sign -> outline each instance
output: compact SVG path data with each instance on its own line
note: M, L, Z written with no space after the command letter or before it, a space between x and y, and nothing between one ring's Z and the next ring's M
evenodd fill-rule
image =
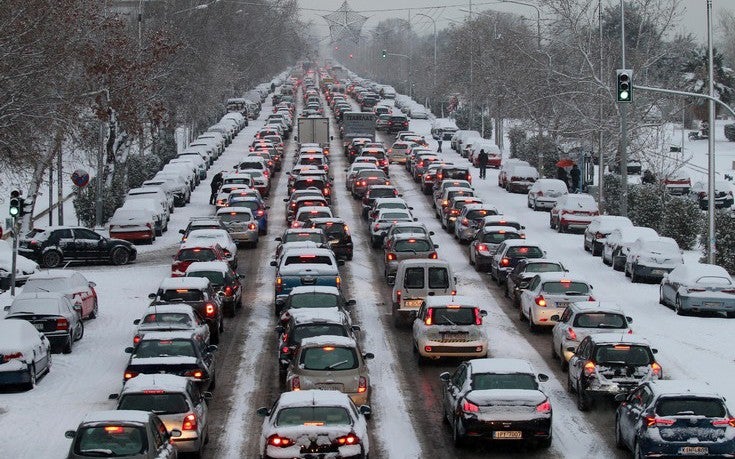
M82 188L89 184L90 177L87 171L81 169L77 169L72 173L71 178L75 186Z

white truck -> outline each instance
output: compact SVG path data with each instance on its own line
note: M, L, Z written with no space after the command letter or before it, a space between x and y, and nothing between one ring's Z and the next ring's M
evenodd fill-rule
M307 117L305 118L298 118L297 128L298 127L296 139L300 145L303 144L310 143L319 144L324 150L325 154L329 154L329 146L331 138L329 132L329 118L323 117Z

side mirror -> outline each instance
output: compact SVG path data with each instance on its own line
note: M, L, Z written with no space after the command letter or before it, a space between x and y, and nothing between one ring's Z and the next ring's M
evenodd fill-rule
M88 284L90 288L92 288L96 287L97 284L94 282L90 281Z
M538 374L537 377L540 383L541 382L546 382L550 379L549 378L546 374Z
M654 349L656 348L652 349L652 353L655 354L659 353L658 352L658 349Z
M151 293L148 295L148 299L155 300L157 295L155 294L157 293Z
M282 238L280 237L276 237L274 240L277 242L282 242Z
M182 434L181 430L177 429L174 429L169 432L169 433L172 438L178 438L182 436Z
M276 267L277 265L276 261L271 261L270 264L270 266Z
M352 299L348 300L344 303L348 306L354 306L356 304L356 300Z
M361 405L359 408L360 413L367 417L368 416L370 416L372 412L370 407L366 405Z
M617 402L623 402L627 399L628 395L627 393L619 393L615 395L614 400Z
M108 399L109 400L117 400L119 396L119 394L115 393L111 394L109 394Z
M486 317L488 314L486 310L480 310L480 316L482 317Z
M359 326L352 326L352 331L357 332L361 331L361 327Z
M285 299L281 298L277 299L276 299L275 303L277 306L281 306L285 305Z
M245 277L245 275L243 274L237 274L237 278L240 279L244 279Z
M448 372L444 372L439 375L439 378L442 382L447 383L450 381L450 375Z
M213 397L213 396L212 392L206 391L201 394L201 395L204 400L208 401L212 399Z
M265 417L269 415L270 414L270 410L269 409L265 407L260 407L262 408L258 408L256 412L258 416L263 417Z
M429 231L429 235L432 236L436 234L432 231Z
M626 316L626 319L628 323L632 323L633 322L633 318L628 316Z
M3 309L5 312L9 311L11 306L9 305L5 306L4 307Z
M340 259L341 260L337 260L337 265L339 266L343 266L345 265L345 261Z
M334 135L330 136L330 140L334 140L334 136L332 136Z
M180 229L179 232L179 234L184 234L187 232L183 229Z
M134 348L132 347L126 347L124 350L124 352L128 354L132 354L134 352Z
M556 321L557 323L560 319L560 316L558 314L554 314L556 315L552 315L549 319L552 321Z
M270 205L266 205L265 207L267 209L265 210L270 209Z
M455 275L453 279L454 281L455 286L458 282L457 283L457 278Z
M434 248L436 249L440 247L439 246L438 244L434 244Z
M135 319L133 322L134 325L136 325L140 324L141 320L142 319Z
M363 355L363 359L368 360L374 359L374 354L372 353L366 353L364 354Z
M65 432L65 438L72 439L74 439L76 434L76 431L74 430L69 430Z
M575 353L576 351L576 349L574 347L570 346L565 349L569 352Z
M416 222L419 220L417 218L413 218L413 221Z
M213 353L217 351L218 347L217 345L211 345L207 346L206 349L205 349L207 353Z
M414 208L410 206L407 208L410 210L414 210Z
M283 334L286 328L280 325L275 327L275 332L279 334Z

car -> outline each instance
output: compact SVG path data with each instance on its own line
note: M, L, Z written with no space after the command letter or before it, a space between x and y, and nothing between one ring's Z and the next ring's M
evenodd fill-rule
M477 203L479 199L475 197L475 192L473 189L460 187L449 187L444 189L443 193L435 200L435 217L441 221L447 212L449 211L449 206L453 204L453 198L475 198L472 202Z
M511 193L517 193L526 194L535 181L539 178L539 174L536 168L531 166L517 165L509 170L505 186L506 190Z
M389 185L391 184L386 173L379 169L367 169L357 172L352 183L351 191L354 198L357 199L362 199L369 187L375 185Z
M21 384L27 390L33 389L41 376L49 373L52 364L51 351L51 344L47 337L32 324L25 320L0 320L0 353L2 357L0 361L0 385L4 386Z
M726 269L717 265L693 263L685 263L679 265L667 274L664 274L660 284L659 293L659 303L674 308L678 315L685 315L691 313L724 312L729 318L735 318L735 284Z
M291 228L302 228L307 225L307 221L313 218L329 218L333 217L332 211L330 207L316 205L318 206L304 206L298 209L291 223Z
M256 414L264 418L259 443L260 458L288 457L304 459L317 457L352 458L369 458L370 448L366 418L371 412L369 406L363 405L357 408L347 395L334 390L306 390L302 391L282 393L270 409L265 407L259 408Z
M651 280L660 281L664 275L683 263L683 251L679 248L678 244L673 238L665 237L657 237L653 238L639 238L630 246L627 254L624 269L626 276L630 277L633 284L642 280Z
M404 210L409 212L413 210L403 198L376 198L367 213L368 224L372 224L381 211L396 210Z
M444 227L447 232L452 233L454 232L455 223L459 216L462 210L466 205L477 204L483 204L483 200L478 197L470 196L455 196L450 199L448 205L443 208L443 212L440 216L440 223L442 227Z
M185 273L185 277L197 277L209 279L211 285L220 299L223 308L223 312L230 317L234 317L236 310L242 308L242 297L243 289L241 284L241 280L244 276L234 271L227 262L221 261L212 261L208 262L195 262L189 265Z
M454 446L463 448L471 438L504 441L520 441L542 448L549 448L552 442L552 408L550 399L538 384L548 381L548 376L536 372L529 362L519 359L497 358L484 358L465 361L452 373L446 372L439 374L442 385L442 400L443 416L451 428Z
M571 230L584 230L595 217L599 216L599 208L594 198L588 194L567 194L559 197L550 212L550 227L557 230L560 233L567 232Z
M633 226L627 227L625 226L614 229L605 239L602 254L602 262L607 265L611 265L615 270L622 271L624 267L630 245L636 241L640 237L654 238L659 235L653 228Z
M279 358L279 375L281 382L285 382L287 369L292 357L304 338L328 335L350 337L355 337L355 332L360 330L360 326L353 326L347 312L340 308L289 308L288 313L288 320L282 321L283 325L277 326Z
M246 207L250 209L258 226L260 236L261 235L266 235L268 230L268 210L270 206L265 204L261 199L251 196L246 197L237 197L230 199L226 206L231 207Z
M441 200L444 193L446 189L451 188L462 188L468 191L474 191L471 183L465 180L447 180L440 182L437 180L434 184L432 190L432 207L436 208L437 205L441 205ZM437 166L437 171L438 171L441 166Z
M376 199L381 198L397 198L401 197L397 189L391 185L373 185L368 188L362 199L362 216L366 218Z
M182 432L176 428L169 432L164 423L157 414L149 411L129 410L96 411L87 414L76 430L69 430L65 432L65 437L72 440L67 459L79 459L93 457L100 457L100 451L104 452L104 457L128 457L138 459L176 459L178 455L172 440L182 436Z
M343 312L349 317L348 311L349 307L356 304L355 300L349 300L345 299L341 292L337 287L331 286L298 286L293 288L287 296L283 297L276 301L275 315L278 316L281 323L286 323L290 318L290 314L293 310L306 309L332 309L339 312Z
M251 185L244 183L236 183L234 184L222 185L217 192L215 199L215 203L216 209L223 207L229 206L231 200L230 195L237 191L243 190L243 191L251 189ZM248 181L252 181L249 175L247 175ZM246 176L246 174L237 174L242 176ZM245 181L244 177L242 180Z
M555 205L558 198L568 193L567 186L564 181L557 179L540 178L533 183L528 190L527 201L528 207L536 210L551 209Z
M149 375L142 374L128 380L123 387L120 393L110 394L109 399L117 401L117 410L132 410L156 413L169 432L176 430L181 431L181 436L170 439L179 453L193 453L200 456L205 445L209 440L209 417L207 400L211 399L212 394L208 392L201 392L196 385L188 378L176 375L164 374Z
M344 265L344 261L336 259L333 252L326 248L310 247L304 248L298 247L284 251L280 260L270 262L271 266L277 267L274 289L274 303L278 308L279 300L285 301L292 289L300 286L317 287L333 287L340 291L342 284L342 280L338 267Z
M391 163L398 164L405 164L407 160L408 153L415 144L411 142L403 141L395 141L392 145L388 150L388 156Z
M733 190L731 182L723 180L715 180L715 208L730 208L734 205L735 201L733 197ZM693 184L690 190L690 196L694 197L699 205L700 209L704 210L708 210L708 185L706 181L698 181Z
M381 247L384 242L384 238L391 225L400 222L414 222L418 220L412 216L409 210L391 209L387 209L379 212L378 214L369 226L371 245L374 248Z
M638 457L671 457L675 456L700 457L725 457L735 451L735 415L730 411L724 398L709 386L706 382L681 380L669 381L656 380L643 383L627 395L622 394L616 397L617 401L621 402L616 411L615 436L617 445L621 448L629 449Z
M386 234L385 238L386 240L392 237L397 234L414 233L419 234L425 236L434 236L435 233L433 231L429 231L424 223L418 222L397 222L391 226Z
M223 317L223 310L221 302L221 295L216 292L208 279L199 277L174 277L163 279L158 288L157 292L149 294L148 297L151 301L151 306L176 302L186 303L194 309L208 324L211 334L211 340L213 344L218 344L220 335L224 330Z
M472 176L468 167L444 163L437 171L435 186L446 180L459 181L467 181L468 183L472 183ZM451 185L454 186L462 186L460 185Z
M505 296L510 299L514 306L519 307L520 295L521 291L527 288L528 284L535 274L543 272L564 272L568 271L561 262L544 258L531 258L519 260L515 267L507 274L505 285Z
M239 245L244 243L250 245L250 247L257 247L259 240L259 235L258 224L251 210L246 207L223 207L218 209L216 215L219 221L225 226L227 231L235 244Z
M325 389L338 390L348 395L356 405L364 405L368 403L370 396L370 387L366 361L375 357L370 353L363 353L354 338L330 335L324 335L315 337L304 338L295 353L287 369L286 386L289 391L296 391L314 389Z
M519 320L528 321L529 329L533 332L538 331L540 327L552 327L570 304L577 301L594 301L592 294L593 286L582 276L567 272L547 272L536 274L529 282L527 287L520 292L519 305Z
M590 334L602 332L609 332L632 333L630 326L632 318L626 315L618 304L613 302L585 301L571 303L559 317L552 316L552 320L558 321L552 330L552 356L559 359L562 371L566 371L568 367L568 362L574 354L580 341Z
M338 259L352 260L353 256L353 242L349 227L343 219L332 217L330 218L310 218L308 224L310 228L320 228L326 234L329 246Z
M124 265L135 260L137 256L137 250L133 244L127 241L105 237L89 229L80 227L51 226L53 227L35 228L19 240L18 253L39 263L42 267L51 269L61 266L64 262L83 263L92 261L97 262L105 261L117 266Z
M237 245L233 240L227 230L219 229L199 229L189 232L186 244L197 244L204 247L209 246L220 246L225 259L233 269L237 269L238 262L237 253Z
M125 352L131 355L123 375L124 383L141 374L171 374L186 377L197 384L198 388L203 391L210 391L216 388L216 364L215 353L217 346L208 344L200 339L196 332L188 331L151 332L146 333L134 347L126 347Z
M209 327L203 317L188 304L178 303L163 303L149 306L142 318L133 320L133 324L137 326L133 336L133 345L137 344L145 334L150 332L181 331L185 330L194 332L202 342L210 344L210 332Z
M500 215L488 215L479 220L477 231L481 231L484 228L490 226L507 226L515 228L525 239L525 227L517 217L510 215L502 214Z
M644 382L663 378L662 366L656 361L654 356L658 351L652 348L645 338L625 333L599 333L589 335L580 342L569 361L567 376L567 388L576 395L577 406L580 411L590 410L597 396L609 396L614 397L618 394L626 394Z
M521 259L546 258L546 253L540 245L524 239L511 239L506 241L501 242L491 260L490 265L490 274L499 286L504 283L507 276Z
M499 211L495 207L488 204L478 203L472 204L465 204L456 218L454 225L454 235L458 240L460 244L468 244L475 236L479 223L485 216L494 215L498 215Z
M84 325L80 316L81 306L79 301L72 303L69 298L62 293L52 292L46 292L28 293L24 292L15 297L11 305L4 308L7 313L5 320L15 319L28 321L51 342L53 348L60 350L67 354L72 353L73 343L81 339L84 334Z
M487 314L486 310L480 308L477 302L468 297L451 295L428 296L420 307L412 326L413 348L419 364L423 363L427 359L437 359L445 357L475 358L488 356L488 338L483 325L483 319Z
M508 226L484 226L481 230L476 233L469 245L468 252L469 263L475 266L476 271L488 271L491 266L492 258L502 242L506 240L519 239L523 239L522 233L515 228Z
M30 276L39 271L40 267L37 263L19 254L16 254L16 286L24 285ZM10 288L10 278L12 270L12 254L13 252L12 245L7 241L0 239L0 273L4 273L0 277L7 276L7 288Z
M154 220L155 236L161 236L168 228L168 208L165 203L162 203L154 197L148 199L147 195L135 195L127 198L121 209L132 210L141 210L150 214Z
M323 230L314 228L287 228L281 236L275 238L275 240L278 244L275 252L274 259L279 261L285 249L295 246L292 244L303 242L310 242L314 243L313 247L326 248L330 248L330 244Z
M88 280L83 273L75 270L61 269L48 269L34 274L28 278L22 293L56 292L64 294L73 304L80 304L81 308L79 312L82 319L93 319L99 316L98 296L95 288L96 284Z
M349 168L345 170L346 174L345 182L345 186L348 191L351 191L354 184L360 171L367 170L377 171L381 170L377 166L377 161L369 162L365 161L355 163Z
M433 243L431 236L425 234L407 233L399 233L393 235L391 238L384 241L384 276L390 286L394 283L398 264L403 260L412 259L437 259L438 257L436 250L439 246Z
M186 242L189 233L197 229L223 229L228 230L224 223L217 218L212 216L206 217L191 217L185 229L178 230L181 235L182 233L181 243Z
M399 132L403 130L407 130L409 126L409 120L405 115L399 114L392 113L388 122L387 131L390 134L394 134Z
M594 218L585 229L583 243L584 249L591 252L593 256L601 256L605 241L607 237L614 229L624 227L632 227L633 224L629 218L621 216L603 215Z
M228 261L228 257L225 253L223 248L217 243L210 245L206 239L203 244L201 243L188 240L181 244L177 253L173 256L171 268L171 277L180 277L185 275L186 270L190 264L194 262L218 261Z
M329 202L321 195L319 196L304 196L298 197L289 201L289 204L286 209L286 224L290 225L294 219L296 214L301 207L329 207Z
M110 237L131 242L143 241L151 244L156 240L155 220L152 213L146 210L141 209L117 208L109 221L108 232Z

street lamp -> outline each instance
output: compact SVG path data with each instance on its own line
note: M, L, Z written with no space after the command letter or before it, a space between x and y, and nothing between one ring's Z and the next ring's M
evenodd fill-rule
M421 13L417 13L416 16L420 16L425 17L431 20L433 24L434 45L433 66L433 85L434 93L436 90L437 68L437 28L435 19L425 14Z

